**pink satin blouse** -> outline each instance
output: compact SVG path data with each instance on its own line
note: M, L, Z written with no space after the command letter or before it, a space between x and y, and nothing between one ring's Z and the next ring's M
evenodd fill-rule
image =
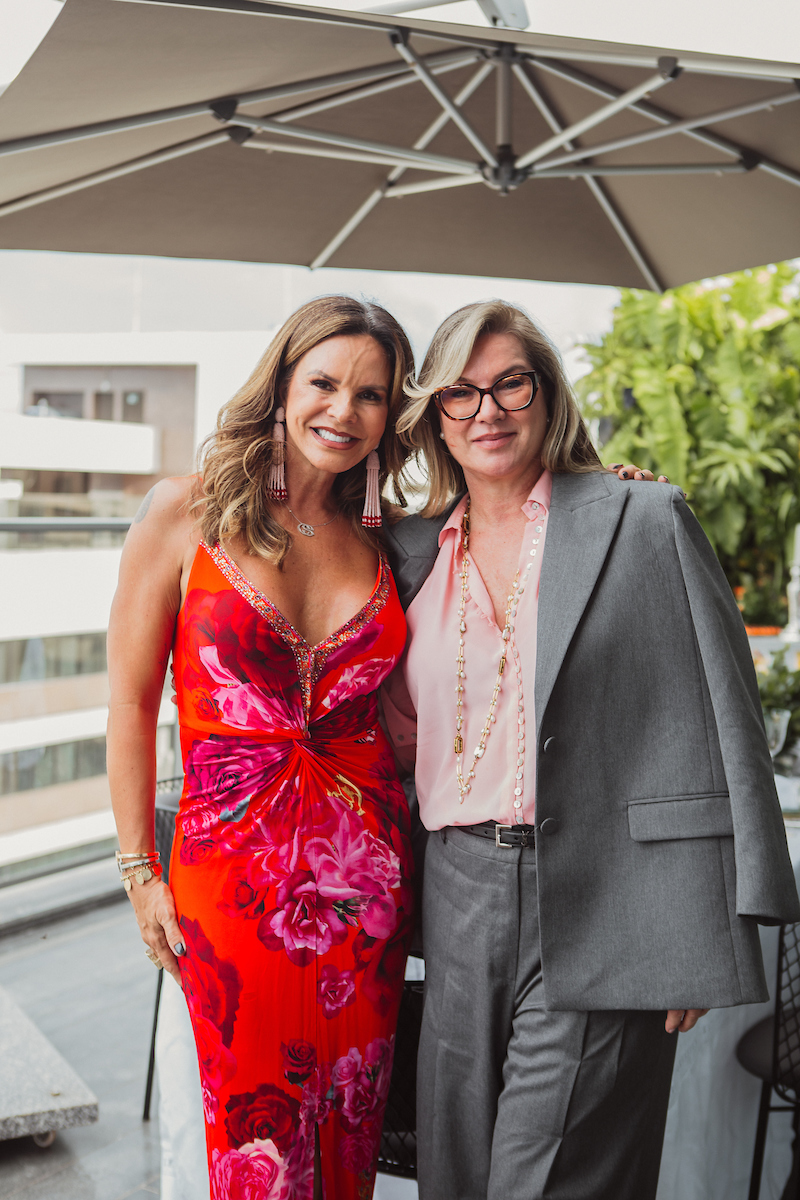
M415 773L422 822L430 830L491 820L507 824L534 822L536 753L534 699L539 581L551 498L552 475L545 470L522 509L528 520L520 550L520 574L533 561L509 643L509 657L484 755L477 762L471 790L461 803L457 781L454 742L456 730L456 693L461 577L461 522L467 498L458 505L439 535L440 550L432 571L407 611L409 642L405 657L383 688L383 706L389 732L400 760ZM490 705L503 643L486 585L471 559L465 616L464 749L462 771L468 773ZM509 660L516 644L522 669L526 747L521 796L517 797L518 695L516 677Z

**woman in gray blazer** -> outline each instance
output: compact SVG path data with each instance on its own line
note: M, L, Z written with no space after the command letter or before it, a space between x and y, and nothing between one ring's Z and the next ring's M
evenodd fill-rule
M406 659L386 696L386 716L399 753L411 761L414 741L420 816L428 829L423 910L427 979L419 1064L418 1135L421 1200L648 1200L655 1195L676 1038L711 1007L757 1002L767 997L757 926L800 919L750 654L742 621L718 561L677 487L636 488L602 471L555 351L525 314L502 302L487 302L455 312L435 335L403 424L426 469L431 490L423 514L400 521L390 532L397 580L412 635Z

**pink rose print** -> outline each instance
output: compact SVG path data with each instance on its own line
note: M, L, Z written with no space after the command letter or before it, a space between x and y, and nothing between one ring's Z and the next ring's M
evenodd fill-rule
M265 893L254 888L248 880L231 875L226 880L218 906L220 910L233 917L240 917L246 919L253 919L258 918L263 914L265 905Z
M370 1076L377 1095L380 1101L385 1101L389 1093L393 1062L394 1037L389 1041L382 1038L376 1038L367 1045L364 1056L364 1068Z
M402 978L407 957L408 937L408 920L405 919L391 938L378 943L361 929L353 942L353 952L357 971L364 971L360 984L360 992L382 1016L386 1016L399 999L398 980Z
M317 1002L323 1006L323 1011L327 1019L334 1017L339 1010L355 1002L355 972L351 970L339 971L334 965L328 964L321 969L317 986Z
M241 728L286 728L290 719L286 708L277 695L271 695L248 681L242 681L221 660L218 644L199 648L199 657L208 674L219 686L209 689L221 712L222 720L228 725Z
M308 843L307 856L312 863L320 894L331 898L356 900L360 923L368 935L380 939L389 937L397 924L396 900L389 892L400 885L400 860L386 843L376 838L359 823L352 813L346 812L342 817L337 831L330 840L315 838Z
M362 1060L361 1055L357 1048L351 1047L347 1055L339 1058L334 1065L332 1072L332 1081L337 1092L341 1092L347 1085L357 1078L361 1068Z
M378 1099L371 1081L367 1073L363 1071L344 1088L344 1100L341 1112L341 1122L344 1129L350 1131L357 1129L365 1119L370 1117L374 1113L378 1103Z
M236 964L218 956L198 921L183 917L180 922L185 937L187 953L180 958L181 980L188 1007L194 1018L204 1016L219 1032L219 1036L224 1045L230 1046L242 988L242 979Z
M276 897L277 907L263 916L258 927L258 938L271 950L285 950L291 961L299 966L306 966L318 955L324 954L334 945L340 944L346 938L349 915L344 904L337 904L319 893L313 876L310 871L298 870L277 888Z
M210 1175L212 1200L280 1200L285 1184L286 1168L283 1158L272 1141L268 1139L264 1141L258 1140L221 1153L216 1147L213 1152Z
M335 1106L335 1089L332 1079L330 1062L317 1065L304 1087L301 1108L301 1122L305 1125L316 1123L321 1124L325 1122Z
M354 664L343 669L336 684L332 687L322 702L326 708L332 709L353 698L375 692L389 675L394 665L392 660L376 658L370 661Z
M249 801L254 793L263 789L272 781L291 748L291 742L268 743L250 738L210 735L206 738L194 741L186 760L187 790L188 799L196 804L198 800L212 807L221 820L239 820L246 810Z
M360 1129L343 1138L339 1148L339 1152L342 1163L346 1170L355 1174L371 1171L377 1156L377 1148L375 1136L370 1129Z
M388 1094L392 1063L393 1045L379 1037L368 1044L363 1058L357 1048L351 1048L346 1056L339 1058L333 1068L332 1076L337 1098L337 1104L341 1104L341 1120L343 1128L348 1132L354 1132L382 1106Z
M253 1091L232 1095L226 1105L227 1114L225 1122L231 1146L271 1139L282 1154L286 1154L293 1143L299 1122L300 1105L297 1099L281 1089L267 1083L262 1083Z
M242 828L230 825L223 831L219 842L222 853L231 856L246 856L248 864L247 877L255 887L267 886L287 879L296 869L303 841L311 824L302 807L302 799L284 782L269 807L268 813Z
M314 1156L315 1134L313 1127L301 1125L291 1148L285 1156L285 1181L280 1200L307 1200L313 1194L314 1184Z
M219 823L219 810L212 804L202 802L191 804L181 816L181 822L185 838L205 838Z
M206 690L200 690L193 693L193 703L196 714L202 720L212 721L220 719L222 715L217 701L210 696Z
M202 1095L205 1119L210 1124L216 1124L216 1116L219 1106L219 1089L234 1077L236 1069L236 1060L230 1049L223 1045L219 1032L212 1023L201 1016L196 1016L194 1022L194 1031L199 1063Z

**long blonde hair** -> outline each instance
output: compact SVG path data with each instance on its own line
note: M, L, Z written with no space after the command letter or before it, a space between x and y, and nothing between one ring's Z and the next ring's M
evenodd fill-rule
M415 454L428 480L427 499L422 516L435 516L442 512L453 497L466 487L463 471L440 437L441 419L432 396L433 392L458 380L471 356L476 342L484 334L513 334L519 341L532 367L540 376L549 418L542 453L542 464L553 472L568 473L595 471L602 467L580 413L558 352L546 336L523 310L501 300L489 300L464 306L448 316L435 333L422 365L417 382L408 381L406 387L410 400L397 423L398 432L405 443Z
M191 506L199 511L203 539L210 545L241 534L249 552L281 566L293 540L275 517L267 489L269 470L276 444L273 438L274 410L282 404L287 385L301 356L322 342L336 336L370 336L380 345L387 359L390 375L386 429L379 448L381 493L388 479L392 482L397 503L405 504L398 480L409 453L395 433L397 420L404 401L404 381L413 371L413 355L406 334L398 322L380 305L341 295L330 295L307 302L287 319L266 350L247 382L221 409L215 430L200 447L200 477ZM377 545L377 535L362 528L361 519L366 483L365 460L335 478L332 493L341 512L349 519L356 534L368 544Z

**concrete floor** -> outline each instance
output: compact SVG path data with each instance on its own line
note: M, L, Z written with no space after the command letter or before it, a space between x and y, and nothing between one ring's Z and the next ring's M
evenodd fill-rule
M156 972L147 960L128 905L102 909L0 941L0 981L98 1097L101 1117L96 1125L60 1132L53 1146L42 1151L29 1139L0 1142L0 1200L123 1200L159 1196L159 1151L157 1118L143 1124L141 1116L156 979Z

